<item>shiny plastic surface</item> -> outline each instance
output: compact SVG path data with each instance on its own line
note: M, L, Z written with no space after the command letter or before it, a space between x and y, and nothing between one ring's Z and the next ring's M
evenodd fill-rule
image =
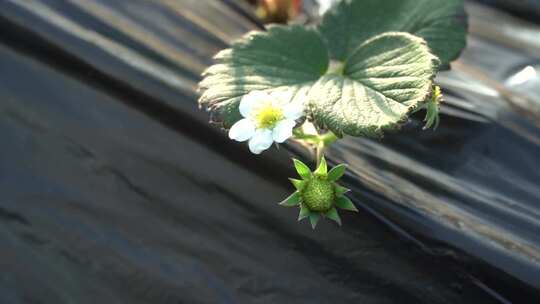
M296 213L275 204L292 190L285 177L293 176L289 157L304 152L294 144L259 156L251 155L243 145L230 142L223 132L207 124L207 114L197 109L195 88L201 70L212 61L210 56L246 31L260 27L242 5L232 1L107 1L103 0L35 1L8 0L0 2L0 230L0 303L466 303L537 303L539 286L539 190L540 133L533 106L539 95L523 85L536 80L512 81L529 66L536 66L531 55L472 34L468 50L453 71L440 77L448 96L439 131L421 131L421 122L413 118L402 133L387 136L382 142L349 138L330 152L330 162L348 161L351 170L346 179L361 213L343 216L344 228L324 221L315 234L306 223L296 223Z

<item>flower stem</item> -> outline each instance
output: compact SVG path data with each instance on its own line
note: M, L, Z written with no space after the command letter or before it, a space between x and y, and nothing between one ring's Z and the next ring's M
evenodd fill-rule
M318 143L316 149L316 154L317 168L320 164L321 160L324 155L324 153L325 149L338 139L338 138L333 132L329 131L326 133L318 136Z
M319 135L319 139L323 142L325 146L329 146L330 145L337 140L338 140L338 138L332 131L328 131L328 132L322 135Z
M325 145L323 141L320 141L316 148L316 168L318 168L321 162L322 158L324 155Z
M333 132L329 131L323 134L305 134L301 128L298 128L293 130L294 137L303 141L312 147L315 151L317 167L318 167L324 154L325 149L338 139L338 138Z

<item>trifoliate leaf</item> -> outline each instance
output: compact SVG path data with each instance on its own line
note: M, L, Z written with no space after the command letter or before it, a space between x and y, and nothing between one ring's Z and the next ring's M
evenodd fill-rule
M325 214L328 218L334 221L339 225L341 226L341 220L337 211L336 208L332 208Z
M385 32L407 32L424 38L428 43L434 54L439 57L445 66L458 57L466 43L466 17L463 0L344 0L325 14L319 29L330 51L332 59L343 61L353 53L357 46L370 38Z
M297 172L302 179L309 179L311 176L311 171L308 166L299 160L295 159L293 159L294 165Z
M303 190L306 184L306 181L290 178L289 179L296 189L299 191Z
M284 200L278 204L286 207L290 207L297 206L301 201L301 194L297 191L296 191Z
M320 219L320 214L316 212L312 212L314 213L310 213L309 218L312 228L315 229L317 224Z
M329 129L338 136L344 133L355 136L365 136L378 137L382 136L382 131L396 129L401 122L405 120L411 111L423 104L431 92L432 82L438 68L438 59L432 55L424 40L407 33L398 33L394 32L379 35L361 44L348 58L344 71L344 75L326 75L320 78L314 86L309 90L309 103L316 125Z
M309 216L310 216L311 212L308 208L302 205L301 204L301 208L299 214L298 221L300 221L305 218Z
M291 92L293 97L297 95L302 96L306 90L326 72L328 64L328 52L318 33L299 25L287 26L276 25L269 27L267 32L251 32L233 44L231 48L219 52L215 57L216 64L209 67L203 74L204 78L199 84L202 94L199 100L200 105L207 107L212 113L212 119L217 122L223 122L224 127L228 128L241 118L238 108L242 97L253 90L271 91L276 90L287 90Z
M348 189L339 185L335 184L334 188L335 190L335 195L337 196L341 196L350 191L350 189Z
M327 164L325 159L324 156L321 159L319 166L314 173L315 175L320 176L326 176L327 174Z
M341 164L332 168L328 173L327 180L331 182L334 182L340 179L346 171L347 165L343 164Z
M336 198L336 205L337 207L342 209L351 211L358 212L358 210L355 205L354 205L350 199L344 196L341 196Z

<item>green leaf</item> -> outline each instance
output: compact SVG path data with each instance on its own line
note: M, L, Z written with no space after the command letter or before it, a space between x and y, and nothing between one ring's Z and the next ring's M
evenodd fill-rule
M287 207L291 207L299 205L299 204L301 200L301 194L297 191L296 191L284 200L278 204Z
M305 218L310 216L311 212L308 208L303 205L301 205L301 208L299 214L298 221L300 221L304 219Z
M339 208L350 211L358 212L358 210L355 205L354 205L350 199L344 196L341 196L336 198L336 206Z
M441 101L442 103L443 97L439 86L434 86L433 90L432 95L429 102L425 105L426 109L426 116L424 120L426 123L423 129L428 129L433 127L434 131L438 127L440 120L439 116L440 106Z
M306 184L306 181L290 178L289 179L296 189L299 191L303 190Z
M350 191L350 189L348 189L339 185L335 184L334 188L335 190L335 195L337 196L341 196Z
M407 32L423 38L427 41L434 54L438 56L445 66L458 57L466 43L467 23L463 0L344 0L325 14L319 29L330 51L332 59L343 61L352 54L357 46L370 38L385 32Z
M294 165L299 176L306 180L307 178L308 180L311 176L311 171L308 166L299 160L295 159L293 159Z
M430 102L426 104L426 116L424 120L426 122L424 127L422 128L425 130L433 127L434 131L438 126L440 122L439 113L439 105L433 102Z
M241 118L238 108L242 97L253 90L261 90L269 92L276 90L287 90L291 91L293 98L303 98L309 87L326 72L328 64L328 52L319 34L315 31L299 25L286 26L277 25L268 27L268 32L251 32L233 44L231 48L219 52L214 58L216 63L208 68L203 74L204 79L198 84L202 94L198 102L212 112L212 120L216 122L222 122L227 129Z
M320 214L315 212L311 213L310 212L309 218L312 228L315 229L317 224L320 219Z
M332 208L325 214L328 218L334 221L339 225L341 226L341 220L337 211L336 208Z
M347 134L357 136L381 137L384 130L393 130L398 128L400 123L406 120L409 114L415 109L423 104L431 92L432 82L438 68L438 59L432 55L424 40L409 34L392 32L377 36L361 44L349 57L344 70L344 75L325 75L309 90L308 102L316 124L321 127L329 129L337 135Z
M328 174L327 180L330 181L334 182L340 179L346 171L347 165L343 164L341 164L332 168Z
M323 155L322 157L319 166L314 173L315 175L320 176L326 176L327 174L327 163Z

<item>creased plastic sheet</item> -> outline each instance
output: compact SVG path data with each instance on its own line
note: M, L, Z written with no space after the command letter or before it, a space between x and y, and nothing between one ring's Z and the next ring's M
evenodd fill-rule
M289 156L303 152L294 144L256 158L243 145L230 142L223 132L207 124L207 115L197 109L195 87L202 69L212 61L210 56L246 31L260 27L242 4L231 1L6 1L0 2L0 193L0 303L459 303L535 303L538 285L538 172L538 120L521 114L536 96L525 89L526 98L502 97L500 90L480 81L483 75L507 89L510 77L496 60L502 56L489 50L517 58L513 63L527 63L531 56L473 36L458 69L439 78L449 95L440 130L421 132L421 113L398 134L387 136L382 142L347 139L330 152L331 162L348 161L351 165L346 181L352 188L360 213L344 215L342 229L326 221L314 233L306 223L296 223L296 212L275 205L292 190L285 177L293 176ZM490 66L488 57L477 54L495 54ZM522 71L510 64L508 71Z

